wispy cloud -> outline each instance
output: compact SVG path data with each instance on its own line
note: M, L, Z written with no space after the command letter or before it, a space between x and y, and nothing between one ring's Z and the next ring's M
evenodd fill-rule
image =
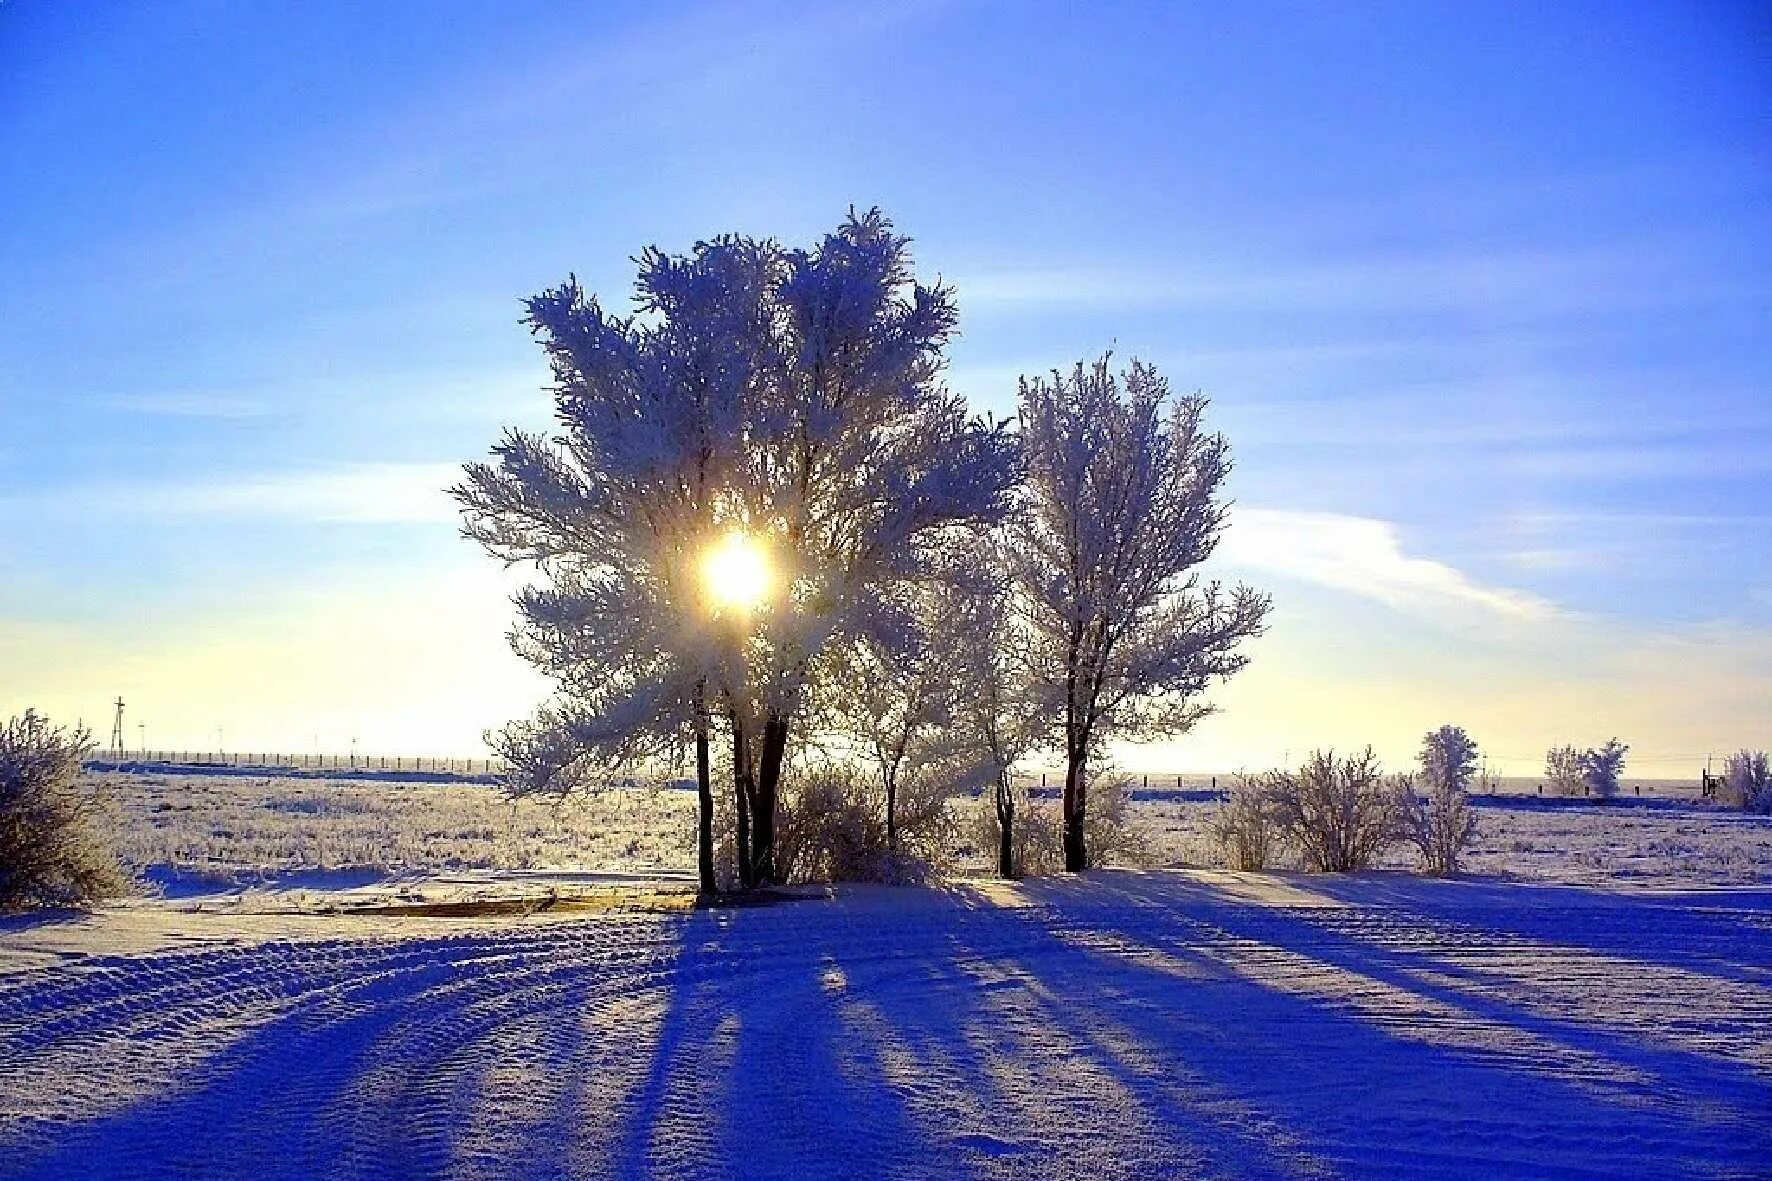
M1215 309L1315 309L1344 314L1351 310L1471 309L1508 312L1520 318L1600 307L1655 307L1701 299L1763 297L1766 285L1719 277L1670 243L1633 243L1623 248L1551 250L1519 249L1374 258L1290 268L1213 264L1179 266L1163 270L1103 267L979 270L958 275L953 282L968 308L1061 307L1209 307Z
M37 512L89 515L99 513L136 519L268 518L301 521L369 523L411 523L450 520L455 510L444 489L459 480L461 469L453 463L415 462L407 463L355 463L315 469L173 484L92 484L0 500L0 514L9 505Z
M1482 584L1448 563L1406 553L1396 525L1380 519L1331 513L1239 507L1217 554L1232 566L1278 574L1368 598L1414 614L1430 615L1451 610L1528 622L1548 619L1562 614L1554 604L1528 592Z

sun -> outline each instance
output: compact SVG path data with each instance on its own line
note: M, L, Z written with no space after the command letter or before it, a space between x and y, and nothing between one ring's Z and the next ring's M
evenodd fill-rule
M742 532L736 531L727 534L702 560L702 577L707 593L715 603L747 612L760 604L770 590L773 580L768 554L754 538Z

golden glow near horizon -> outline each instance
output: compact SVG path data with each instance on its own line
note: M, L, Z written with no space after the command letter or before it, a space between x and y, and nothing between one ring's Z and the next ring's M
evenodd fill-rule
M702 560L702 576L708 595L716 604L748 612L762 602L772 586L773 576L767 552L757 540L739 530L725 536Z

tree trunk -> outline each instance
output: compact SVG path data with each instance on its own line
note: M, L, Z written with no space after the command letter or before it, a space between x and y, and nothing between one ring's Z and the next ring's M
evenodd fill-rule
M893 852L897 850L896 797L896 774L886 778L886 824L888 849Z
M1085 771L1086 741L1074 736L1067 736L1066 750L1067 756L1066 776L1063 794L1063 840L1065 867L1066 872L1078 872L1088 868L1084 839L1084 819L1087 803L1087 795Z
M774 854L774 822L778 800L779 786L789 725L788 718L771 713L765 721L757 773L752 781L753 788L751 815L751 865L756 884L772 884L778 880Z
M698 810L697 855L699 890L705 895L712 895L717 889L714 865L713 830L714 805L711 784L710 731L706 699L706 683L698 683L695 707Z
M999 823L999 845L998 868L999 876L1005 879L1012 879L1017 875L1014 860L1013 828L1014 820L1014 799L1011 788L1004 777L1000 777L996 789L996 813Z
M733 730L733 768L736 814L736 838L738 866L741 886L748 889L757 883L752 861L750 813L750 800L754 794L753 779L748 740L743 721L735 710L731 718Z

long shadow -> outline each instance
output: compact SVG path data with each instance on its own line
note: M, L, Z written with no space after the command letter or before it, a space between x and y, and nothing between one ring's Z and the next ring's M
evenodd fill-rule
M500 1032L552 1014L577 1011L610 976L611 964L553 960L548 928L513 936L455 936L380 944L329 943L269 945L216 955L210 966L218 992L239 986L250 999L282 1009L163 1088L104 1116L61 1128L38 1128L8 1149L22 1177L134 1177L158 1175L288 1177L444 1176L455 1162L473 1110L460 1107L462 1093L483 1094L483 1078L513 1049L497 1040ZM164 1036L176 1038L207 1018L202 996L185 996ZM562 1067L576 1058L579 1044L569 1033L538 1061ZM300 981L281 997L246 972L265 970L268 978ZM577 1115L532 1110L534 1124L577 1125ZM576 1106L567 1087L559 1102ZM522 1176L536 1160L523 1155Z
M1741 1062L1660 1042L1645 1042L1600 1026L1604 1013L1550 1012L1549 1007L1495 997L1498 984L1519 992L1530 985L1480 968L1448 961L1432 952L1394 946L1371 938L1371 932L1393 933L1419 945L1422 935L1445 932L1413 921L1396 922L1396 915L1384 914L1375 928L1371 909L1219 905L1206 916L1179 920L1184 935L1203 922L1236 937L1299 952L1317 961L1444 1004L1452 1005L1480 1018L1540 1036L1581 1051L1606 1057L1628 1068L1668 1077L1689 1077L1704 1094L1765 1087L1767 1081ZM1158 878L1122 877L1098 883L1097 888L1136 899L1145 910L1175 897ZM1714 1024L1733 1028L1736 1040L1752 1044L1768 1012L1711 1019ZM1550 943L1524 949L1554 957L1563 947ZM1441 980L1462 982L1463 987L1441 984ZM1481 929L1465 926L1466 936Z
M1018 911L956 926L948 932L950 958L965 963L988 964L1012 986L992 994L997 1012L978 1007L974 1021L999 1021L1002 1008L1012 1008L1021 1017L1015 1035L1000 1045L1000 1052L1044 1068L1026 1105L1043 1111L1045 1124L1063 1133L1042 1162L1054 1176L1073 1170L1111 1175L1267 1178L1323 1175L1330 1171L1286 1127L1224 1088L1177 1049L1176 1039L1150 1036L1149 1020L1174 1006L1173 990L1192 986L1170 977L1140 977L1156 986L1144 992L1124 984L1132 973L1111 981L1096 962L1054 934L1052 913ZM1018 938L1004 939L996 928L1006 921L1017 927ZM1108 955L1099 961L1117 971L1120 961Z
M825 904L698 912L684 928L682 962L645 1084L627 1119L619 1177L728 1175L753 1178L954 1176L951 1164L932 1152L927 1130L913 1120L875 1045L856 1036L844 1013L848 985L838 950L864 933Z
M144 1053L194 1035L190 1023L236 1015L244 1027L144 1098L73 1126L36 1124L13 1138L0 1126L0 1173L29 1177L738 1176L742 1177L1305 1176L1375 1171L1404 1176L1749 1174L1772 1159L1772 1132L1752 1122L1772 1098L1772 1083L1735 1061L1670 1048L1474 989L1482 975L1424 949L1381 941L1414 921L1347 926L1348 909L1268 906L1191 875L1110 873L1027 885L1028 907L1001 906L980 892L850 891L836 901L645 920L517 923L419 939L293 943L138 957L0 986L0 1016L42 1014L41 1024L0 1030L5 1069L76 1050L93 1029L114 1031ZM1495 1052L1237 970L1238 953L1275 948L1348 984L1409 995L1469 1030L1516 1035L1600 1064L1592 1071ZM1446 903L1448 916L1487 923L1489 910ZM105 1086L103 1054L94 1056L94 1086Z
M1098 882L1038 891L1051 902L1049 947L1020 959L1018 966L1067 1003L1052 1013L1091 1054L1113 1057L1113 1045L1136 1045L1142 1057L1183 1063L1200 1085L1243 1104L1292 1133L1311 1155L1365 1170L1379 1162L1398 1174L1487 1176L1507 1169L1537 1176L1572 1174L1652 1175L1687 1174L1730 1164L1750 1170L1772 1159L1772 1137L1751 1122L1720 1125L1697 1111L1621 1105L1614 1096L1543 1074L1524 1072L1427 1040L1400 1036L1335 1005L1242 978L1228 978L1220 961L1189 946L1184 924L1168 914L1162 899L1148 897L1133 906L1108 905ZM1770 1092L1764 1080L1739 1077L1740 1089L1715 1095L1717 1106L1739 1102L1742 1116L1763 1109ZM1118 1078L1143 1101L1183 1117L1140 1071L1122 1066ZM1077 944L1077 939L1107 935L1127 950L1109 952ZM1130 953L1140 947L1161 952L1162 968ZM1282 927L1250 936L1285 941ZM1685 1077L1703 1090L1713 1079ZM1419 979L1396 981L1419 989Z
M1716 1124L1740 1123L1762 1104L1772 1087L1767 1077L1736 1057L1692 1050L1660 1040L1646 1041L1617 1030L1596 1027L1605 1015L1572 1010L1562 1013L1495 995L1496 978L1416 951L1388 946L1366 937L1369 929L1355 923L1350 934L1337 921L1352 912L1343 909L1262 907L1232 904L1189 915L1165 915L1164 902L1172 909L1177 897L1153 881L1123 878L1110 883L1092 883L1095 892L1123 893L1138 899L1137 913L1150 937L1173 946L1199 945L1204 932L1219 931L1248 943L1280 948L1362 979L1405 992L1475 1018L1497 1029L1520 1032L1567 1048L1571 1055L1608 1061L1630 1075L1658 1081L1634 1096L1637 1101L1664 1104L1684 1102L1693 1109L1717 1108ZM1710 1023L1720 1032L1731 1033L1737 1043L1755 1044L1755 1030L1763 1024L1763 1013L1758 1017L1737 1015ZM1516 991L1530 986L1522 981L1507 981ZM1462 979L1481 991L1448 983ZM1075 892L1075 883L1053 888ZM1618 1093L1630 1098L1629 1087Z
M1577 886L1522 885L1475 878L1433 880L1395 871L1357 875L1302 875L1294 885L1342 903L1408 912L1446 928L1469 931L1486 930L1511 937L1659 964L1739 983L1772 985L1772 890L1723 888L1674 892L1632 893ZM1629 913L1629 923L1583 921L1621 908Z

